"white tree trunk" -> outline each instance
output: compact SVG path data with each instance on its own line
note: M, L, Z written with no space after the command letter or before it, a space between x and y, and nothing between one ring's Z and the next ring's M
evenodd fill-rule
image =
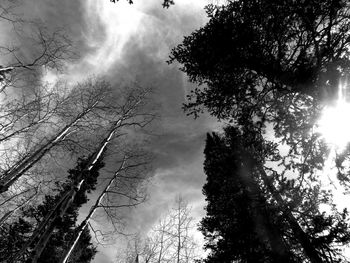
M102 191L95 203L90 209L89 213L79 226L78 228L79 230L77 234L75 236L69 248L65 253L60 262L61 263L67 263L68 260L81 235L88 224L91 218L99 206L101 201L112 184L113 184L117 177L119 173L123 170L125 166L126 159L124 156L124 158L121 165L115 173L113 177Z
M4 172L0 181L0 193L7 191L9 187L15 183L24 173L32 167L39 161L55 146L64 140L66 136L68 136L72 128L97 105L97 101L95 103L78 115L72 122L67 125L55 135L52 139L35 151L29 156L25 157L21 160L16 163L13 167Z

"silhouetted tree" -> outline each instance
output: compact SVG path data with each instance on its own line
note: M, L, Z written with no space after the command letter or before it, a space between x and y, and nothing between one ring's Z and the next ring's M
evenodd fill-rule
M201 229L207 241L206 246L211 252L205 262L231 262L235 259L239 262L303 262L307 259L311 262L343 262L344 258L338 247L350 243L350 233L347 229L348 223L348 214L346 210L339 212L334 209L331 215L319 212L319 204L324 203L332 203L325 192L321 192L318 188L306 188L310 191L302 190L289 181L284 188L275 188L274 176L266 177L263 165L266 157L273 155L273 147L262 144L263 140L252 133L241 133L237 128L229 127L225 129L225 135L221 136L216 134L208 135L205 151L205 172L207 176L207 182L203 189L207 202L207 216L201 221Z
M207 182L203 189L208 204L206 208L207 212L207 216L201 221L201 229L208 241L205 247L212 251L206 262L231 262L235 260L246 262L293 262L279 228L276 228L270 220L275 216L277 211L268 210L269 206L262 192L252 177L253 167L248 167L247 162L240 146L236 145L236 150L226 144L225 140L215 134L207 136L205 152L205 164L204 168L207 175ZM250 190L245 181L250 181L254 188ZM242 179L246 176L246 180Z
M349 41L349 3L345 1L294 1L290 0L280 1L249 1L228 1L227 5L219 6L207 5L209 21L204 27L194 32L172 51L170 62L179 61L182 70L186 73L191 81L200 85L188 95L188 102L183 106L187 113L197 116L205 110L219 119L227 120L236 125L244 126L248 120L253 121L256 127L262 132L273 129L276 139L290 147L284 165L302 170L312 162L314 167L322 167L328 152L324 144L319 143L319 135L313 129L326 99L332 101L338 89L338 82L350 69L348 49Z
M350 42L349 20L349 2L344 0L299 1L287 0L280 1L276 0L270 1L240 0L238 1L228 1L227 5L216 7L212 5L207 6L207 11L210 21L203 27L184 39L183 43L173 49L170 61L177 61L182 65L181 69L188 75L191 81L208 85L201 90L197 89L189 95L190 102L184 107L191 113L198 113L202 106L208 108L210 112L219 117L223 117L232 112L237 103L254 102L260 99L269 100L268 93L276 99L283 94L306 94L318 99L335 94L339 78L350 69L348 46Z
M25 208L22 213L22 217L12 223L3 224L1 228L2 232L1 235L1 259L7 262L58 262L63 255L63 253L69 246L69 241L75 233L77 228L76 224L78 215L79 208L88 200L86 194L95 189L99 169L103 167L103 164L99 162L89 173L79 192L75 197L71 205L64 216L56 220L53 224L54 230L46 241L46 244L40 243L42 246L37 248L28 242L29 238L36 229L36 225L40 224L47 214L51 212L57 201L65 194L81 171L86 166L87 159L79 159L77 167L69 171L68 179L63 183L57 183L56 186L57 195L46 195L42 204L36 207ZM82 236L73 252L72 257L75 262L90 262L93 258L97 251L91 242L91 236L88 229L83 231ZM20 258L14 259L24 247L25 251ZM40 249L40 253L36 252Z
M201 85L188 95L189 101L184 107L188 114L198 115L206 109L213 116L230 122L244 133L243 138L237 131L215 140L220 146L210 161L218 159L216 165L212 165L210 172L225 177L218 180L210 174L205 190L211 189L210 196L219 203L208 206L209 215L205 221L205 233L210 241L206 246L214 251L208 259L220 262L233 260L232 254L242 258L252 255L242 246L237 245L242 251L235 251L230 242L238 242L229 231L238 231L245 227L244 215L250 215L255 225L249 224L252 236L248 238L246 247L256 248L256 256L261 259L264 255L270 260L278 262L279 255L294 260L308 260L312 262L333 262L342 258L335 244L348 244L348 235L343 226L347 224L347 211L340 212L333 210L328 213L320 212L319 203L327 203L332 206L332 195L321 189L322 170L329 151L317 132L313 129L326 99L332 100L338 89L338 83L349 71L349 3L345 1L269 1L230 1L224 6L207 5L209 21L204 27L194 32L172 51L170 62L178 61L191 81ZM284 149L273 147L267 160L266 151L258 145L271 145L264 132L274 130L274 141L283 144ZM247 200L247 207L239 206L233 199ZM232 187L225 187L229 170ZM289 249L277 248L278 242ZM266 161L272 162L274 167L264 165ZM258 202L253 197L253 193L258 193ZM231 209L238 209L234 217ZM269 224L276 224L276 228L269 228ZM220 189L220 193L215 194L213 189ZM254 241L261 245L248 245ZM227 170L220 170L225 163ZM338 233L328 235L332 230ZM254 232L258 224L260 230ZM317 240L326 241L322 245ZM234 206L227 207L232 201ZM231 147L229 152L225 147ZM290 172L289 177L284 174ZM226 196L230 194L239 196Z

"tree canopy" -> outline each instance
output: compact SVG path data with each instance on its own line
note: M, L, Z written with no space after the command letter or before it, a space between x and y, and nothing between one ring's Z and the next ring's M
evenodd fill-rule
M205 262L314 262L345 262L341 248L349 242L347 209L338 211L332 199L332 191L323 189L325 161L329 156L330 148L315 129L324 105L334 102L338 92L339 82L347 78L350 69L349 50L349 32L350 6L348 1L326 0L319 1L271 0L236 0L221 6L210 5L206 7L209 21L206 25L184 38L183 42L172 50L169 63L178 62L191 81L200 86L190 92L184 108L187 113L196 117L205 110L220 120L226 121L233 127L227 127L222 135L208 135L205 151L205 168L207 182L203 189L208 202L207 213L201 224L201 229L206 238L206 246L211 252ZM342 172L337 175L342 182L347 181L348 172L343 165L349 154L349 147L340 155L336 156L336 164ZM326 212L320 208L324 205L331 208Z
M186 73L191 81L200 84L205 84L204 89L196 89L188 96L189 100L185 107L189 114L198 114L203 106L216 116L222 118L235 114L236 108L244 107L248 103L252 104L265 105L272 99L276 99L285 94L291 94L308 95L318 99L328 98L336 93L338 81L350 69L349 56L349 45L350 41L349 24L350 14L348 1L340 0L303 1L287 0L260 0L228 1L228 5L220 6L207 5L207 12L210 19L206 25L185 38L183 42L172 50L170 62L178 61L181 65L181 69Z

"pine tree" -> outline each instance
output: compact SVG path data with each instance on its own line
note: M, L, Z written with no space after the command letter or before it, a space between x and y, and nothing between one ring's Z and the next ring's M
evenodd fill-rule
M345 262L339 247L346 245L350 242L349 219L347 211L338 212L334 207L332 213L328 215L319 211L319 204L323 202L331 204L331 199L327 199L327 194L323 192L317 187L302 191L291 183L286 183L284 188L271 188L263 177L261 169L264 159L273 152L261 139L252 132L243 133L234 127L226 127L223 137L216 134L208 135L205 150L205 172L207 176L207 182L203 189L208 204L206 217L202 220L200 229L206 238L206 248L212 250L205 262L231 262L235 260L239 262ZM286 196L288 194L290 198L281 198ZM277 242L281 242L279 247Z
M195 31L189 36L185 37L182 43L172 50L171 61L177 61L181 64L181 68L188 76L191 81L200 84L207 84L201 89L196 89L188 96L190 101L185 107L189 113L199 114L204 106L214 115L220 118L226 117L231 115L248 103L265 101L256 105L257 108L271 100L286 94L307 94L315 98L324 98L336 95L339 78L350 70L348 46L350 41L349 34L349 2L344 0L315 0L305 1L283 0L240 0L234 1L230 0L224 5L217 7L212 5L206 6L209 20L205 26Z
M0 256L0 260L7 260L12 263L11 258L26 245L27 240L35 229L35 225L39 224L51 210L55 204L70 188L80 173L85 169L86 163L88 158L84 159L79 159L77 168L69 170L69 175L66 181L62 183L56 183L56 195L46 195L42 204L36 207L31 207L23 210L22 217L15 222L7 224L2 227L2 238L0 242L1 251ZM103 163L98 162L86 177L86 179L80 189L77 193L71 205L64 216L57 219L53 225L54 229L47 243L43 248L37 262L44 263L49 263L59 262L71 239L75 234L79 208L88 201L86 194L95 189L99 173L99 169L103 167ZM91 242L91 236L87 228L83 233L77 245L72 254L72 262L90 262L93 258L97 251ZM26 251L24 258L18 259L18 262L31 262L35 257L33 244Z
M272 228L271 223L266 221L268 216L267 212L271 213L271 211L266 211L267 203L260 191L256 193L249 193L248 185L242 180L242 176L252 177L247 170L246 175L241 175L238 173L243 173L243 163L248 160L242 160L242 149L237 148L234 150L226 145L225 141L215 134L207 136L205 152L206 159L204 168L207 175L207 182L202 190L205 195L208 202L207 209L207 216L201 221L201 229L207 240L206 248L211 249L211 253L205 262L232 262L232 260L240 260L244 262L280 262L276 251L271 248L270 241L267 234L268 228ZM288 262L292 262L288 255L283 241L281 244L284 255L279 256L287 258ZM259 204L261 209L257 207L254 203Z

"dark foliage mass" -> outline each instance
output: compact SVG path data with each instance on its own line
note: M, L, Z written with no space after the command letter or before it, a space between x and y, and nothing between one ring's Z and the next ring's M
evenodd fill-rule
M205 85L203 89L196 89L189 96L189 102L184 106L189 114L198 114L204 106L216 117L223 118L233 115L240 104L256 103L261 100L266 103L271 99L269 93L275 99L285 94L306 94L318 99L328 98L334 95L340 77L349 71L350 15L349 2L345 0L316 0L306 1L284 0L244 0L239 1L228 1L227 5L219 7L208 6L207 11L210 21L202 28L194 32L172 51L170 62L177 61L182 65L182 69L188 76L191 81Z
M208 204L206 217L202 220L200 228L206 239L206 247L210 252L204 262L347 262L341 249L350 242L348 210L338 211L333 203L331 192L321 188L319 175L322 170L329 151L313 128L324 103L333 100L338 89L338 82L348 74L350 68L349 55L349 36L350 7L348 1L243 0L229 1L223 6L207 5L209 21L205 26L184 39L182 43L172 50L169 63L177 61L190 80L200 86L188 95L189 102L183 106L185 110L196 117L205 110L220 120L229 121L231 127L227 127L223 135L208 135L205 151L205 172L208 180L203 189ZM274 129L274 140L284 144L284 152L264 134ZM332 208L326 213L319 209L322 204ZM271 168L271 163L280 168Z
M272 178L266 178L262 169L263 160L273 154L274 147L264 144L262 138L251 132L246 131L243 133L234 127L226 127L224 135L213 134L207 136L204 169L207 176L207 181L203 189L208 204L206 208L207 216L202 220L200 228L206 239L206 246L211 252L204 262L298 262L347 262L338 247L350 243L349 218L347 210L340 212L333 211L332 215L318 212L319 206L325 196L317 187L301 196L293 193L296 189L287 184L278 190L267 181ZM281 197L287 195L292 195L291 201L288 205ZM310 200L310 193L314 194Z
M204 166L207 177L207 182L203 188L203 192L208 202L207 209L207 216L201 221L201 229L207 240L206 248L210 248L212 252L206 261L209 262L231 262L234 260L242 260L242 262L280 262L285 255L274 255L267 242L264 242L265 237L258 235L259 227L254 220L254 208L250 205L254 202L261 207L260 211L260 223L266 225L263 221L267 218L262 218L262 212L269 218L275 214L272 209L268 211L268 205L265 198L259 191L255 193L249 193L248 187L241 176L246 176L246 180L252 180L251 174L252 169L245 166L247 165L241 145L234 141L237 138L231 138L234 145L227 145L224 138L219 137L217 134L207 136L205 155L206 158ZM255 182L251 181L255 189L257 189ZM260 234L264 234L264 229L260 229ZM285 246L284 241L280 245ZM273 229L270 223L269 228Z
M38 225L53 208L58 201L70 188L81 175L81 173L89 173L84 175L86 179L80 189L75 196L71 206L68 209L63 217L57 217L53 224L54 229L37 262L44 263L49 263L60 262L64 252L69 248L70 242L74 235L76 228L79 208L88 201L86 194L95 189L99 173L98 171L103 167L103 163L98 162L90 172L85 171L87 159L79 159L77 168L69 170L68 178L64 183L57 182L55 191L57 195L46 195L42 204L35 207L25 208L22 213L22 217L15 222L6 224L1 227L1 236L0 245L1 249L0 258L1 262L6 259L10 261L23 247L29 246L19 262L31 262L35 255L34 245L28 246L28 239L36 229L35 226ZM93 259L97 251L91 242L91 236L87 227L81 237L70 258L71 262L88 263Z

